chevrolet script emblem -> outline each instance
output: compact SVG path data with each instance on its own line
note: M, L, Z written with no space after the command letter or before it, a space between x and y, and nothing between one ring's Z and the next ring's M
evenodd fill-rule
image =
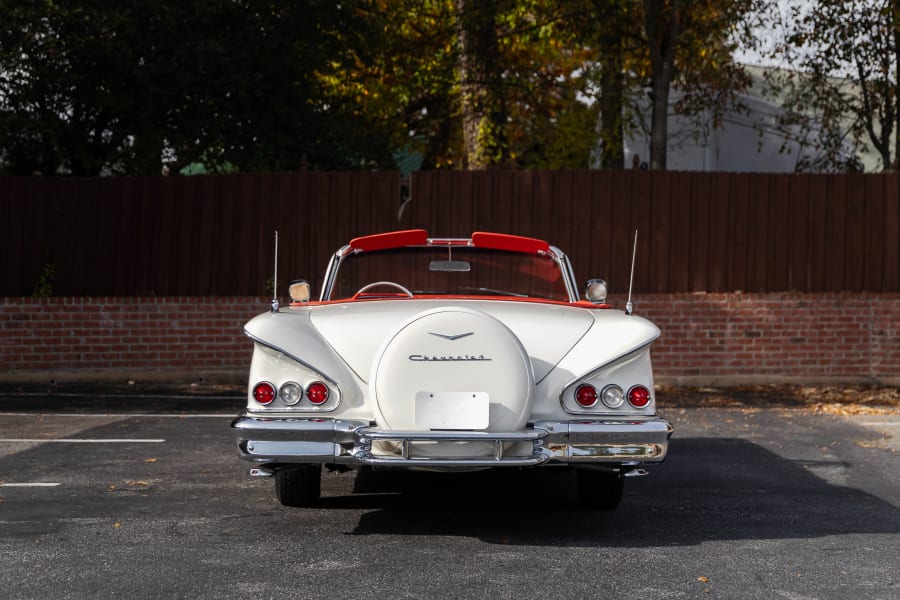
M454 341L468 336L473 335L474 332L470 332L453 335L449 335L431 332L429 332L430 334L450 341Z

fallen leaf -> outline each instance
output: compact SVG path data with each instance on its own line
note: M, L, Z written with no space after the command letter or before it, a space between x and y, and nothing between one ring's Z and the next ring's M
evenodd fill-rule
M156 458L148 458L143 461L146 463L153 463L157 462L158 459Z
M877 448L881 445L879 441L868 441L858 440L853 443L859 447L866 448Z
M709 582L709 578L705 576L701 576L697 578L697 581L705 583L707 583Z
M123 525L121 523L117 522L113 524L114 529L115 528L119 528Z
M131 486L149 486L150 484L149 482L141 480L137 481L128 481L127 484Z

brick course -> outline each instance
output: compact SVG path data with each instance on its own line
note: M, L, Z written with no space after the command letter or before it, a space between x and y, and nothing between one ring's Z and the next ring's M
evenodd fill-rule
M638 296L635 312L655 322L664 333L653 349L654 368L659 381L725 381L860 380L896 382L900 377L900 293L785 293L659 294ZM268 308L268 300L256 297L149 297L69 297L61 298L0 298L0 380L43 380L90 377L103 379L164 378L198 379L220 377L243 379L249 365L251 345L241 332L246 320Z

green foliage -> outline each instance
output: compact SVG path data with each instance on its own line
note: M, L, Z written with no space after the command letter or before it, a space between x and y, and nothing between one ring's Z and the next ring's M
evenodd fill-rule
M69 3L0 1L0 130L3 170L12 173L95 175L104 173L159 174L164 155L174 160L173 171L213 152L222 160L245 170L296 169L304 158L313 167L344 168L390 161L378 129L356 119L353 106L324 94L319 75L345 47L345 39L360 28L353 12L325 0L308 0L301 2L213 0L95 2Z
M32 296L38 298L42 298L51 297L53 294L53 288L55 280L55 266L50 263L44 263L42 267L33 291Z

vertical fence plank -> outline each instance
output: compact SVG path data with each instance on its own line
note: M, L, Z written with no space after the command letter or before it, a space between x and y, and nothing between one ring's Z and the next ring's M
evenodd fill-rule
M809 249L810 265L811 291L817 292L826 291L827 253L827 232L829 220L829 212L830 204L829 197L832 190L832 183L827 176L812 178L812 193L810 199L810 240L811 244Z
M44 221L43 233L40 237L40 247L35 249L37 253L36 276L38 277L52 269L53 273L53 283L60 281L72 263L70 257L64 255L64 249L65 242L62 237L66 235L67 224L64 220L63 208L65 191L64 185L65 179L55 178L45 181L46 198Z
M618 199L622 196L621 186L625 185L624 180L609 172L579 171L571 177L571 187L590 190L591 200L591 253L586 265L572 265L581 271L579 283L584 283L588 278L598 277L605 278L609 284L614 276L611 263L613 238L618 223L614 220L615 209L618 208L620 214L629 209L628 203ZM555 245L563 244L565 240L554 240Z
M789 289L790 255L789 251L792 232L790 225L790 176L776 175L770 178L770 208L769 212L771 219L769 227L772 233L771 253L769 257L768 274L766 285L766 290L784 290Z
M653 217L651 245L650 292L669 288L669 260L671 253L670 237L672 228L671 224L672 188L671 183L672 173L660 171L647 171L646 173L652 180Z
M848 183L846 210L846 275L843 287L849 291L860 291L864 288L865 274L865 225L866 203L866 178L854 177L850 176ZM819 291L818 287L813 291Z
M567 193L571 198L570 211L570 217L567 221L570 228L566 231L559 233L562 237L558 240L554 240L554 244L566 249L564 251L572 254L571 260L578 280L583 282L589 276L589 269L591 269L591 258L594 252L594 241L591 237L592 227L591 218L593 198L592 190L585 186L578 186L578 180L573 176L566 179L570 189Z
M731 197L730 177L722 173L711 173L710 194L710 236L709 253L707 263L707 292L722 292L731 290L728 285L730 234L728 227L731 204Z
M884 279L884 262L883 258L884 240L882 236L885 213L885 188L886 178L882 173L873 177L866 178L865 195L865 232L863 236L865 263L863 289L869 291L881 291Z
M707 287L707 262L710 252L710 239L711 235L710 226L710 176L706 173L695 173L691 175L692 180L691 195L689 203L690 209L689 221L690 225L690 255L688 261L689 276L688 291L705 291Z
M884 282L883 291L895 291L900 290L900 173L895 172L886 175L885 197L885 213L883 234L885 242L884 259Z
M513 174L508 171L501 171L495 173L485 172L480 175L483 177L490 177L494 178L493 196L489 198L483 198L482 201L494 204L494 225L497 230L509 233L515 233L511 217L511 213L514 209L514 200L513 195L514 191Z
M691 250L691 212L693 175L689 173L681 173L671 179L669 186L672 192L671 204L670 243L670 252L668 256L668 264L669 278L668 287L674 292L685 292L689 290L690 273L689 269Z
M626 256L615 259L619 263L624 263L620 267L623 279L620 283L623 290L627 291L631 274L631 256L635 251L634 285L634 293L653 293L655 264L659 260L668 260L664 257L659 257L654 251L656 240L656 219L658 211L655 195L654 179L647 176L646 170L631 170L627 172L633 201L632 218L628 231L623 233L626 238ZM635 231L637 229L637 246L635 250Z
M535 204L533 213L534 225L533 233L536 237L547 240L551 240L552 220L554 213L554 203L556 195L556 190L559 184L559 180L563 173L545 171L537 182L536 189Z
M100 181L94 178L82 180L76 188L81 208L75 234L78 240L77 245L79 249L79 262L76 268L77 278L80 282L74 291L75 294L92 295L112 295L112 282L108 281L105 288L99 277L91 273L109 277L99 249L101 235L108 229L116 226L115 219L117 215L105 212L99 199L100 191Z
M550 232L548 240L559 247L565 252L574 257L576 250L573 246L573 240L570 233L574 229L573 216L573 207L575 200L576 181L572 173L563 173L558 177L552 204L553 208L552 217L548 227ZM583 269L586 265L572 265L576 269ZM575 276L584 277L577 270Z
M748 269L746 291L758 292L764 290L767 276L767 269L768 257L770 253L769 244L770 228L769 230L768 177L767 173L762 175L749 177L749 196L751 200L748 213Z
M809 220L810 199L809 194L809 175L802 174L797 176L792 180L791 197L791 210L790 214L792 235L790 250L790 262L791 268L789 282L789 289L800 291L810 291L808 252Z
M826 237L825 258L826 262L825 267L826 274L824 287L829 290L840 289L843 285L845 274L846 236L845 238L846 221L847 177L834 178L833 186L829 186L827 202Z
M745 174L739 174L732 179L731 198L732 208L727 228L731 233L731 244L729 245L730 267L728 274L728 289L733 290L746 290L748 285L748 222L750 217L749 208L749 182L750 176Z
M0 233L6 247L6 251L0 253L0 293L7 295L25 295L27 287L24 271L24 260L26 248L30 243L30 239L26 244L25 233L26 229L25 208L27 201L25 191L25 177L1 177L0 182Z

